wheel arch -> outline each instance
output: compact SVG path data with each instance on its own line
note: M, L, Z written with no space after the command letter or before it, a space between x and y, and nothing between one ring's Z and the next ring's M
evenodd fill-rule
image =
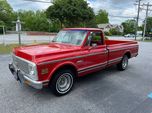
M126 55L127 55L130 60L131 57L131 52L129 51L127 51L123 54Z
M70 62L66 62L62 63L56 66L52 71L49 76L49 81L51 81L55 74L60 70L64 69L68 69L72 70L75 74L75 77L79 76L78 75L78 70L77 72L78 69L76 65L74 63Z

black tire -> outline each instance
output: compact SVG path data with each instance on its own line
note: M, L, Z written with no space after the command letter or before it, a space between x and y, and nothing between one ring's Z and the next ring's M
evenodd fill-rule
M124 55L120 63L118 64L117 65L117 69L121 71L126 70L128 66L128 56L126 55Z
M55 95L60 96L64 95L70 92L73 87L75 80L75 74L70 70L66 69L62 70L64 69L60 70L56 73L55 74L52 81L51 80L50 87L52 91Z

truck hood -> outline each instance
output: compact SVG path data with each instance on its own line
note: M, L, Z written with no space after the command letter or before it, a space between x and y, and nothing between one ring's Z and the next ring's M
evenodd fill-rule
M50 57L56 55L62 54L63 56L63 53L67 53L76 51L80 49L80 46L77 46L65 44L53 43L51 43L47 45L37 45L27 46L19 47L14 49L13 52L16 56L23 58L30 61L34 61L33 62L37 60L35 59L37 59L49 56Z

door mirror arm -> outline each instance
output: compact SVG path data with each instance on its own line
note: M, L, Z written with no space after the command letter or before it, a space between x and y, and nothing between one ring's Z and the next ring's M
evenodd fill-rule
M91 49L93 49L97 47L97 44L96 43L92 43L92 46L89 47L89 51Z

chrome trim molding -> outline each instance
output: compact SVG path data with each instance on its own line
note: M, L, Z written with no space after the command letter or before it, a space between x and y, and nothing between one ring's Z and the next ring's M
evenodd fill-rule
M84 72L89 71L95 69L102 68L106 67L107 64L103 64L103 65L94 66L94 67L87 68L83 70L79 70L78 72L79 74Z
M17 56L14 54L12 54L12 57L14 57L28 64L26 65L30 65L29 64L33 66L35 70L35 75L33 75L37 78L34 80L38 80L38 78L37 65L35 63L25 59ZM25 73L23 74L29 77L34 76L29 74L31 73L26 72L24 72L26 71L20 68L21 67L16 66L16 63L15 65L13 61L12 63L15 68L19 68L21 72L22 70L22 73ZM28 66L27 67L28 69Z
M102 63L101 63L94 65L83 68L82 68L77 71L82 71L87 70L91 68L94 68L100 66L100 67L108 64L106 63L108 62L104 62Z
M43 87L43 83L39 81L35 81L26 76L23 75L23 76L25 80L23 81L27 80L29 82L28 85L29 85L36 89L42 89Z
M131 46L133 47L122 48L124 49L120 48L120 49L109 50L109 52L121 51L122 50L131 49L137 47L138 49L138 46Z
M119 57L111 60L109 60L108 65L110 62L110 64L121 61L123 57Z
M77 63L81 63L85 61L83 60L79 60L75 63L79 64Z
M58 60L48 61L39 63L38 65L42 65L54 63L68 60L76 59L83 58L89 56L93 56L101 54L107 54L108 52L107 50L103 51L105 52L93 53L86 55L78 56L67 58L60 59ZM113 52L123 50L129 49L137 47L138 49L138 45L134 46L133 46L121 49L123 48L120 49L110 50L108 51L111 52Z
M91 66L84 68L78 70L78 72L79 74L84 72L89 71L94 69L103 68L107 66L109 64L115 63L121 61L122 59L122 57L118 57L120 58L113 59L108 62L105 62L101 63Z
M93 56L101 54L107 54L108 52L106 50L105 52L93 53L86 55L78 56L67 58L60 59L58 60L48 61L40 63L37 65L42 65L54 63L68 60L76 59L83 58L89 56Z
M19 59L24 61L33 65L37 65L35 63L30 61L17 56L16 55L12 53L12 57L13 56Z

